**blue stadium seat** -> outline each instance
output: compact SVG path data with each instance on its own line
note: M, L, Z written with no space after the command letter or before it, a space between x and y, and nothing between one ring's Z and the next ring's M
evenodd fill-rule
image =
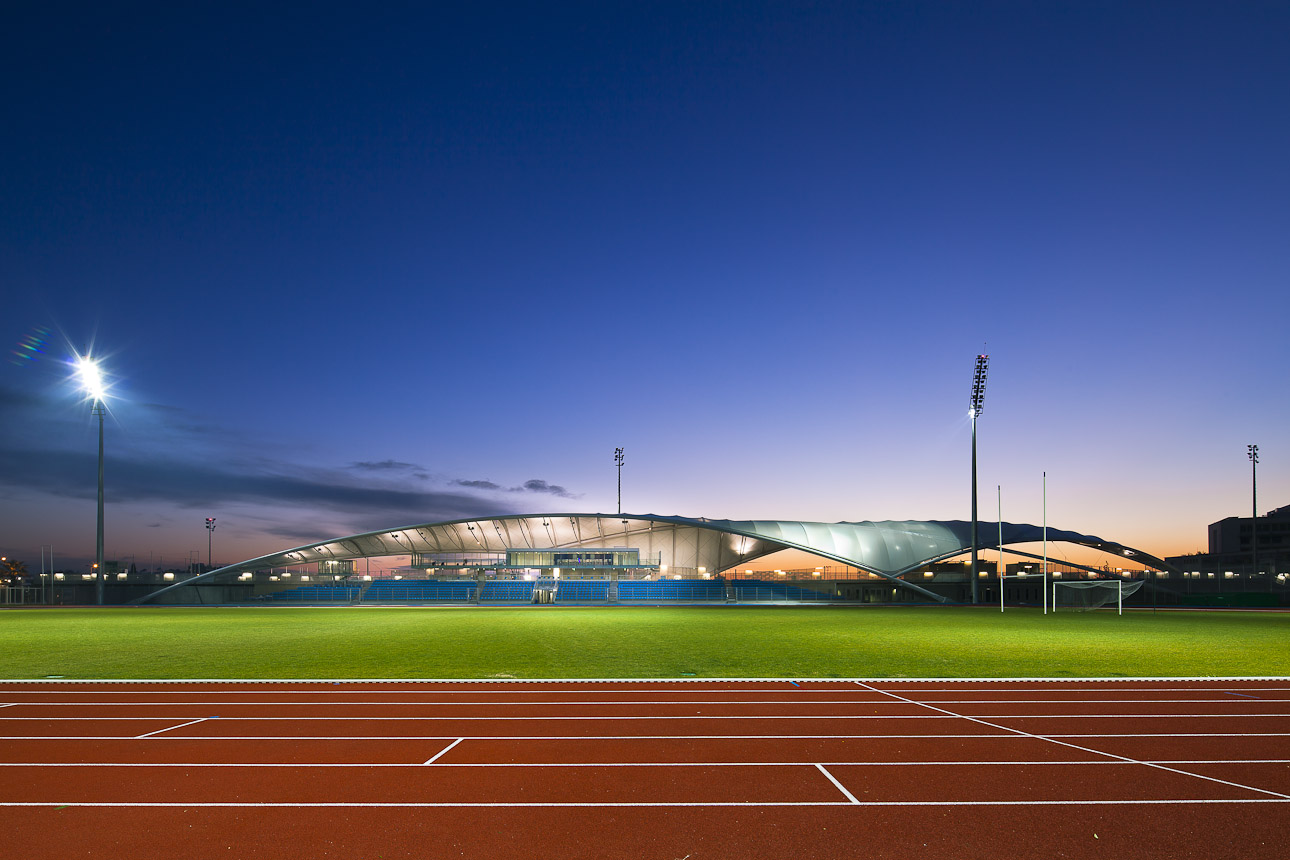
M726 595L724 582L706 580L660 580L656 581L619 581L618 598L623 601L639 600L658 601L709 601L724 600Z
M473 598L477 584L472 580L443 581L439 580L394 580L384 579L373 581L364 595L364 602L467 602Z

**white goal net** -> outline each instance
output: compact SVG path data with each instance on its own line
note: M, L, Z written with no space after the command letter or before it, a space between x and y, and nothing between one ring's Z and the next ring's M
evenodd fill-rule
M1113 603L1118 610L1122 611L1123 598L1133 594L1144 585L1145 580L1130 581L1116 580L1091 580L1087 581L1053 581L1053 611L1091 611Z

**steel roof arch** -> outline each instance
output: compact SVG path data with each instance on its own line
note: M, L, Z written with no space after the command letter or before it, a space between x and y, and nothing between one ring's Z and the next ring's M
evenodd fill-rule
M166 586L133 602L142 603L174 589L245 572L321 562L426 552L500 551L523 547L511 545L511 522L528 548L624 545L610 542L649 535L652 540L659 525L744 538L738 551L718 545L704 550L701 538L696 538L695 558L703 552L714 553L710 566L716 572L731 569L782 549L795 549L873 573L934 600L948 602L945 597L899 577L920 567L957 556L971 549L970 521L901 521L821 522L766 520L721 520L649 514L552 513L548 514L510 514L484 518L474 517L389 528L319 541L229 565ZM978 522L987 534L1003 529L1003 545L1048 541L1073 543L1164 569L1172 569L1164 560L1122 544L1071 531L1025 524ZM568 519L572 539L558 539L559 521ZM583 537L583 524L594 519L594 536ZM540 521L543 531L535 532L532 521ZM606 531L606 521L622 527ZM535 533L547 537L548 541L534 541ZM996 545L982 542L982 550ZM496 536L489 537L488 525Z

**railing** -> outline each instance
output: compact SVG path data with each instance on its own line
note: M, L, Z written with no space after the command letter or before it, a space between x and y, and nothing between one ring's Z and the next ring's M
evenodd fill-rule
M31 587L9 585L0 587L0 604L11 605L41 604L45 602L45 598L40 587L32 586Z
M356 586L304 586L273 592L266 596L270 599L276 601L316 602L351 602L360 594L360 588Z

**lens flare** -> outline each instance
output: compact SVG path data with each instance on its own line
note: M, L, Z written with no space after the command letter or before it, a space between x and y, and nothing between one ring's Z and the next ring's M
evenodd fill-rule
M36 327L33 331L26 335L23 339L11 352L10 363L19 366L24 366L38 361L45 351L49 330L43 327Z

